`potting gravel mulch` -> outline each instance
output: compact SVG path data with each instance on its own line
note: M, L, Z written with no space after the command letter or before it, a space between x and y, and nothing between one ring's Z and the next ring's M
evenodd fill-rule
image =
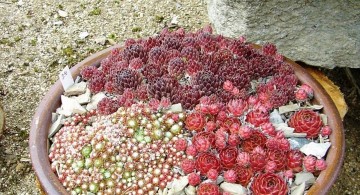
M0 43L0 101L6 114L6 126L0 137L0 194L39 194L37 188L28 150L28 141L31 119L40 101L53 83L58 79L58 73L67 65L71 67L89 55L117 43L121 43L128 38L136 38L150 36L155 34L165 27L174 28L180 26L188 30L196 30L208 24L206 5L206 1L173 1L169 0L163 1L150 0L134 1L127 0L83 1L64 1L44 0L22 1L6 0L0 2L0 20L1 24ZM360 182L359 171L360 150L356 150L360 135L357 130L357 125L360 120L357 114L360 110L358 97L347 78L343 68L325 71L335 83L339 85L346 96L350 109L344 120L347 147L344 167L338 180L332 189L330 194L360 194L360 190L357 184Z

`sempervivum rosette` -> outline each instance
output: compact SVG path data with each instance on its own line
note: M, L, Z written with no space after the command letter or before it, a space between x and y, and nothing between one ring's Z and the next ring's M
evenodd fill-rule
M305 109L294 113L289 122L289 125L294 128L295 128L295 132L302 133L306 133L308 138L316 138L320 132L320 130L323 125L322 121L318 113L311 110Z
M282 195L286 195L288 191L288 187L284 179L277 175L273 173L263 173L265 174L261 174L255 178L251 186L254 195L264 195L273 194Z
M197 156L196 163L196 168L200 173L205 175L210 169L214 169L219 171L220 169L220 162L218 158L213 154L206 152L207 153L202 153Z
M52 145L49 156L52 168L65 188L73 194L154 194L166 192L177 194L219 195L233 193L230 185L246 194L287 194L289 187L298 187L293 181L296 173L317 174L327 167L324 157L305 148L309 145L300 146L293 143L328 144L332 130L320 116L319 106L313 106L310 101L315 95L310 86L305 84L300 85L292 68L277 51L275 45L267 44L261 50L257 50L242 37L233 39L213 34L210 26L193 33L186 33L182 28L172 32L165 28L158 36L138 40L130 39L125 42L125 47L114 49L107 58L102 60L100 67L87 67L80 72L92 96L91 101L77 110L88 109L82 113L72 114L65 119L64 126L51 139Z

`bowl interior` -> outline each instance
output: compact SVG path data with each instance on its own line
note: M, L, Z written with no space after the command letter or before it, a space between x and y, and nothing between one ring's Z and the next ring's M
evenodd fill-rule
M48 133L51 122L51 115L60 105L60 97L64 91L59 80L50 89L41 102L35 114L31 123L31 127L29 144L32 163L36 175L39 180L44 191L48 194L67 194L67 192L51 169L48 154ZM334 130L330 137L332 145L329 150L326 159L328 166L326 170L322 171L314 185L309 189L308 194L326 194L336 179L343 161L345 148L344 133L341 118L333 102L329 96L319 83L299 65L288 59L284 59L293 66L296 75L302 83L305 83L309 85L314 89L315 101L324 106L323 111L328 117L328 125ZM84 67L92 65L99 65L100 61L108 55L112 49L121 46L117 45L92 55L70 69L74 78L80 74L80 70ZM258 48L260 47L255 45L254 47Z

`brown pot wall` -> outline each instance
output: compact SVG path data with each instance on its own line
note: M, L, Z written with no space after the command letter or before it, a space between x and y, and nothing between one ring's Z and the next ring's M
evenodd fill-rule
M64 91L59 80L50 89L43 99L38 107L31 123L31 127L29 145L32 164L36 175L45 193L53 195L60 194L68 194L53 171L51 170L48 155L48 133L51 123L51 113L55 111L60 105L60 97ZM328 124L334 130L330 137L332 145L328 153L326 160L328 164L327 169L321 172L315 183L307 193L316 195L321 194L326 194L336 179L338 175L344 159L345 144L344 133L341 118L332 100L320 84L309 74L301 66L290 60L286 59L287 62L293 66L296 75L302 83L306 83L314 89L315 99L316 101L324 106L323 111L328 117ZM77 76L82 68L91 65L97 65L110 53L111 49L121 46L114 46L92 55L76 65L71 70L73 78ZM253 46L257 48L260 46Z

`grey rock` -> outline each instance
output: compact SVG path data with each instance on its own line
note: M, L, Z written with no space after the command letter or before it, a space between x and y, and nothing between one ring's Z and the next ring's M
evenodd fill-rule
M71 96L84 94L86 92L87 86L86 82L79 82L81 83L76 83L67 89L65 90L64 95L67 96Z
M58 114L56 113L52 113L52 119L51 120L53 124L57 119L58 117Z
M283 122L282 118L277 109L274 109L274 111L270 113L270 122L274 124L284 123L284 120Z
M220 175L220 176L217 177L216 182L218 185L224 181L224 177Z
M49 130L48 138L50 138L56 134L60 129L62 126L62 122L61 124L62 119L66 118L63 116L65 115L62 115L58 116L56 121L52 124Z
M208 0L208 13L210 21L214 26L217 33L231 37L238 37L242 35L246 36L248 41L257 43L270 42L277 44L278 52L294 60L302 61L308 64L330 68L334 68L335 66L344 67L360 68L360 64L357 57L360 56L360 17L359 13L360 7L360 1L355 0L343 1L332 0L326 1L295 1L285 0L280 2L275 0L264 1L260 0L249 1L229 0Z

